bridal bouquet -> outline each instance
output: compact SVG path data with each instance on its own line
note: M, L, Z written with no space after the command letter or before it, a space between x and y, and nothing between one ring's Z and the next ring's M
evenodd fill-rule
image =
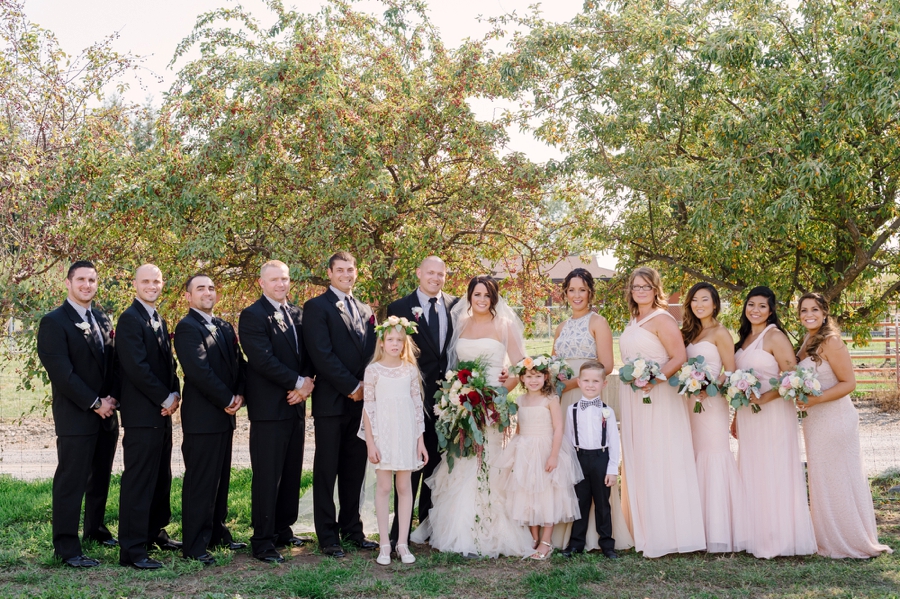
M619 369L619 374L620 380L630 385L633 391L641 391L643 394L643 403L648 404L652 403L650 396L653 381L662 382L667 380L666 376L660 371L660 366L657 362L639 357L633 360L627 360L622 368Z
M568 366L564 359L546 354L542 354L534 357L526 357L515 365L510 368L510 373L516 376L520 375L528 370L533 369L542 372L547 372L556 389L557 395L561 396L565 387L567 382L575 376L572 368Z
M713 373L703 356L699 355L693 358L689 358L676 375L668 381L670 386L678 388L678 394L696 398L693 413L700 413L704 410L701 400L696 397L705 390L708 396L716 396L719 391L717 379L717 373Z
M736 410L744 406L750 406L753 413L757 413L762 409L759 405L751 402L751 396L760 397L761 382L756 376L752 368L745 370L737 370L732 373L726 371L725 392L725 396L731 406Z
M517 405L507 399L507 390L501 386L492 386L487 381L488 366L486 360L480 358L473 361L460 362L456 370L450 370L441 384L441 388L435 395L436 402L434 411L437 418L436 427L439 449L446 454L448 469L452 471L455 459L476 456L481 459L484 447L484 435L487 427L496 426L501 433L510 427L510 416L516 414Z
M780 396L785 400L792 401L796 404L801 403L806 404L810 395L817 396L822 395L821 386L814 370L798 366L795 370L781 373L780 377L770 379L770 384L778 390ZM798 413L801 419L806 417L808 413L804 410Z

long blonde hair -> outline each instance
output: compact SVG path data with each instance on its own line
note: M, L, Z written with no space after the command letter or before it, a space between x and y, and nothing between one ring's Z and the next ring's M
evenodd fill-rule
M802 304L805 300L810 299L814 300L825 316L823 323L819 329L815 334L810 334L805 346L807 354L816 364L821 364L822 358L818 354L818 350L828 337L833 336L840 338L841 332L838 326L830 316L828 302L821 294L809 292L800 297L797 306L797 313L799 317Z
M404 341L404 346L400 354L400 359L413 365L418 367L417 359L420 351L411 337L404 331L394 329L385 333L385 337L389 334L395 333L403 335ZM370 364L378 363L385 357L384 344L384 337L379 337L377 340L374 354Z
M637 318L639 314L639 308L633 297L631 288L637 276L644 278L653 288L654 292L653 309L667 309L668 305L666 296L662 288L661 279L659 274L655 269L648 267L639 267L632 272L628 280L625 291L626 298L628 307L632 317Z

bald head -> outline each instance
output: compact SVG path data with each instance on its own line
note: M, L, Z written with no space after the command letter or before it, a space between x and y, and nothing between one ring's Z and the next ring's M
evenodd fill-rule
M164 284L162 274L159 268L153 264L143 264L135 272L133 284L138 298L151 306L155 306Z
M443 260L437 256L429 256L424 259L416 270L416 275L419 281L419 289L425 294L431 297L437 297L441 292L446 279L446 266Z

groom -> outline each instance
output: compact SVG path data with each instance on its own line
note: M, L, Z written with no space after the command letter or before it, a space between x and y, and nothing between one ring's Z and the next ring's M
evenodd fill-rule
M303 338L317 375L312 397L312 414L315 425L315 449L313 478L314 521L320 547L324 554L337 558L345 557L340 543L342 538L362 549L375 549L378 544L365 538L359 511L359 501L366 470L367 450L365 442L357 436L363 408L363 379L365 370L375 350L374 315L369 306L353 297L353 287L357 279L356 260L350 253L341 251L330 257L327 270L330 286L323 294L306 302L304 309ZM340 513L336 514L333 491L337 480Z
M418 364L422 377L424 390L423 403L426 424L423 437L429 461L423 469L412 473L411 484L413 492L413 506L420 482L430 477L440 462L434 412L435 395L448 368L447 351L453 330L450 312L457 299L441 291L446 279L446 266L443 260L435 255L424 259L416 271L419 287L408 295L391 303L386 310L389 316L403 317L419 322L418 330L412 337L420 351ZM418 513L420 522L426 518L431 508L431 490L426 484L422 484L419 499ZM394 518L390 536L391 544L396 545L398 534L398 519ZM397 508L395 495L395 514Z

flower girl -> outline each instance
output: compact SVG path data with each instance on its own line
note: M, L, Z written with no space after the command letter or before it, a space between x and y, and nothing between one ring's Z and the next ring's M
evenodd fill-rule
M552 553L551 537L554 523L571 522L579 517L580 513L574 487L583 477L572 447L563 440L563 416L559 398L550 379L550 359L542 356L536 358L526 357L511 370L519 379L526 391L518 400L518 421L517 432L506 449L505 460L507 467L512 466L507 489L507 509L514 520L530 529L533 541L531 559L544 560Z
M376 562L380 565L389 565L391 561L389 537L389 504L394 476L398 500L399 533L396 550L403 564L414 564L415 558L408 548L408 539L412 506L411 472L424 466L428 458L423 439L424 415L419 372L416 361L417 350L409 335L416 332L416 323L392 316L375 328L378 341L372 362L364 372L364 412L358 435L366 441L369 461L374 464L377 472L375 506L381 546Z

